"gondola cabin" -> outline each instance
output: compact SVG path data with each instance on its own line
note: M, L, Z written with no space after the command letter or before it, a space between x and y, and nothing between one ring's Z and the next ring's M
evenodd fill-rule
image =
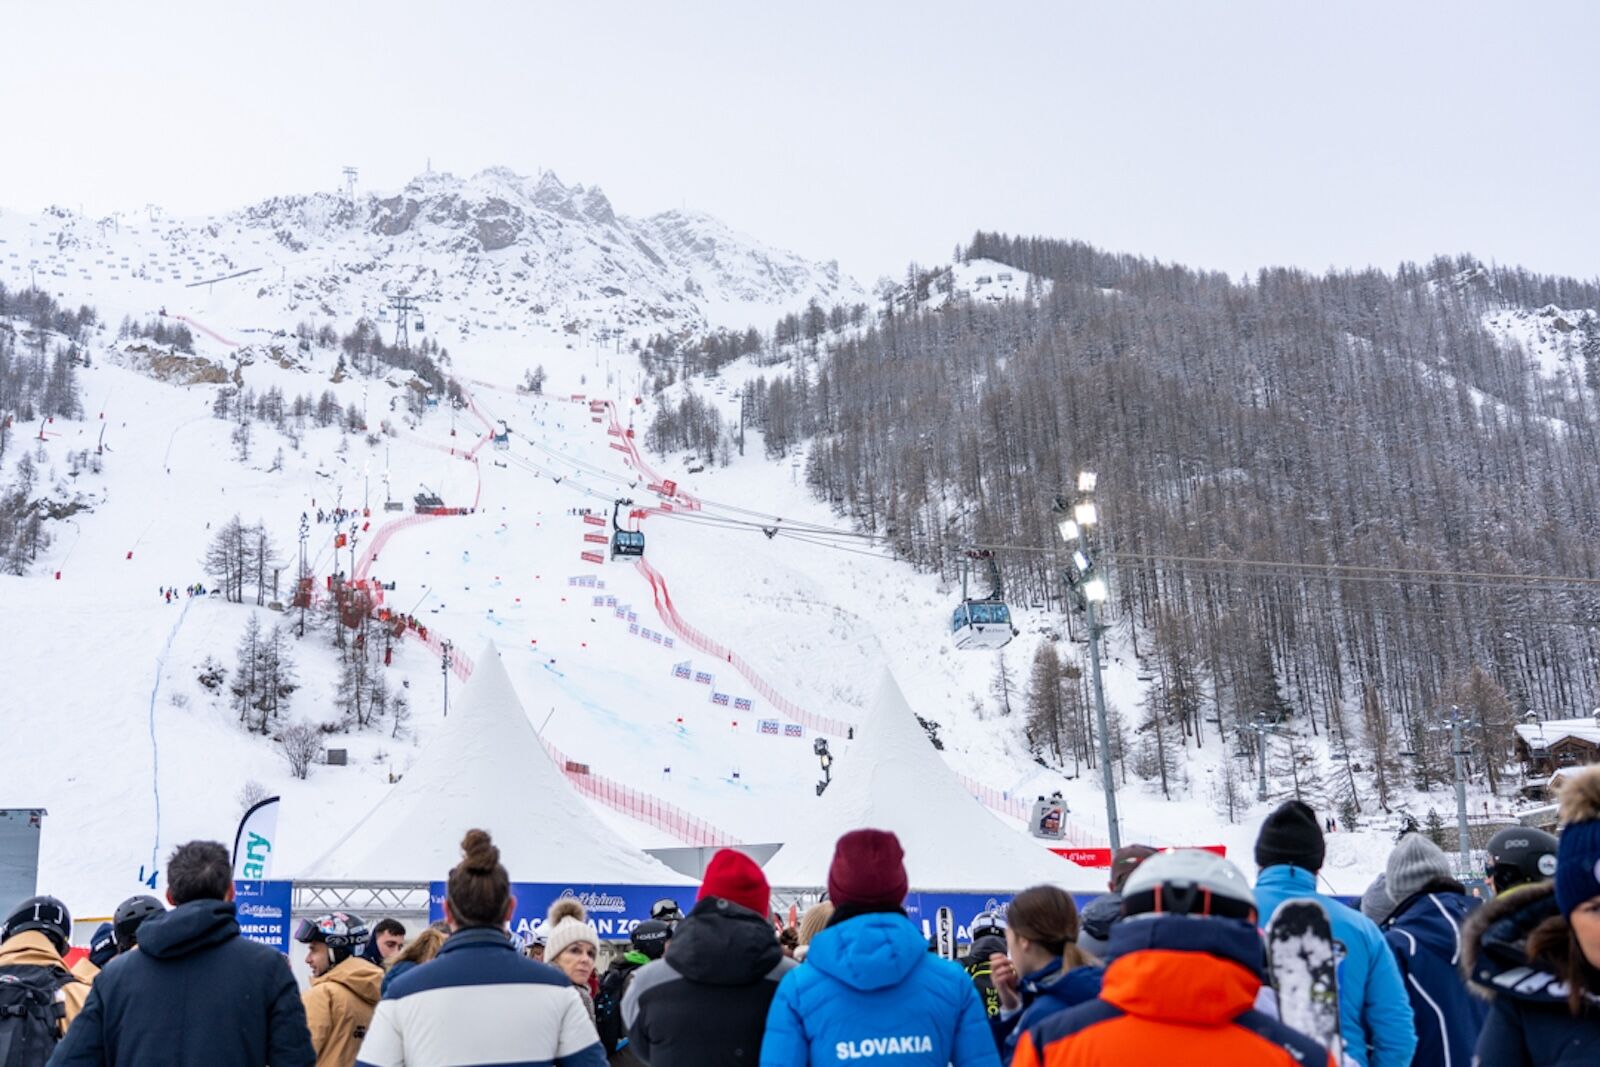
M961 602L953 611L951 621L952 641L958 649L997 649L1007 645L1014 635L1009 609L1003 601L989 599L979 600L968 599Z
M614 531L611 548L611 558L615 559L619 557L643 557L645 553L645 535L640 531L619 530Z

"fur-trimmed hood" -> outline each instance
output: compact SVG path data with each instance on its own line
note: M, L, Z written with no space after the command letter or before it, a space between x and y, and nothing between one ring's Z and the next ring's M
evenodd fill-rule
M1561 918L1552 883L1543 883L1505 893L1480 907L1463 928L1461 970L1473 992L1490 999L1503 996L1521 1001L1566 1006L1568 990L1559 975L1565 960L1527 959L1526 945L1533 930L1550 918ZM1600 1004L1600 998L1591 992L1590 999Z

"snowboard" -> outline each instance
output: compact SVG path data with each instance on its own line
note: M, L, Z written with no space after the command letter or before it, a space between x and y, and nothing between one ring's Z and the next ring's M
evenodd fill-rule
M1315 899L1288 900L1279 906L1269 921L1266 933L1268 964L1277 998L1282 1023L1322 1043L1334 1056L1336 1062L1343 1062L1337 978L1338 950L1326 909Z
M955 955L955 946L953 914L949 907L940 907L936 914L936 939L938 955L944 959L953 960Z

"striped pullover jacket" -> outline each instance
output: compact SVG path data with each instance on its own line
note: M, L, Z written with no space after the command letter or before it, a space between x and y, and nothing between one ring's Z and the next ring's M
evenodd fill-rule
M433 961L413 969L394 981L378 1005L357 1060L358 1067L427 1067L446 1063L458 1067L605 1067L606 1059L596 1031L574 987L560 970L517 955L504 931L490 928L467 928L452 934Z

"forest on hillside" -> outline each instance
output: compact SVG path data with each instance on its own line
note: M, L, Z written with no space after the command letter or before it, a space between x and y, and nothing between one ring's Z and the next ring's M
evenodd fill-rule
M863 330L818 331L779 350L788 365L747 390L747 408L774 456L806 447L808 484L861 530L879 535L899 556L954 577L967 550L994 545L1012 602L1063 607L1065 556L1052 503L1072 493L1077 470L1096 470L1101 521L1093 547L1111 577L1111 621L1154 680L1145 707L1120 709L1133 759L1164 784L1182 746L1223 741L1244 755L1258 742L1246 727L1264 716L1291 738L1327 734L1335 764L1326 799L1349 810L1373 795L1385 806L1398 780L1422 786L1450 779L1449 736L1431 728L1456 704L1470 719L1471 775L1506 794L1513 725L1529 712L1540 718L1587 716L1600 702L1600 285L1452 257L1397 269L1324 274L1272 268L1241 279L1100 251L1081 243L979 233L957 255L1005 263L1041 281L1026 300L987 305L954 291L950 271L912 271ZM1057 765L1093 764L1092 730L1080 679L1082 624L1069 611L1060 649L1046 642L1022 685L1035 751ZM1527 308L1563 338L1570 360L1557 375L1536 373L1529 353L1485 326L1489 312ZM1314 759L1289 757L1314 775Z

